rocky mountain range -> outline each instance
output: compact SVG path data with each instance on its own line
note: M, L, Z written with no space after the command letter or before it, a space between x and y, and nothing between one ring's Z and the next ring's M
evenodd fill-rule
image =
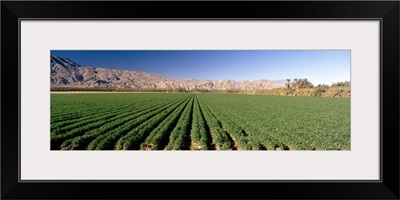
M83 88L98 87L103 87L119 89L150 90L175 90L177 89L190 90L261 90L281 87L285 84L282 82L276 82L264 79L251 81L217 80L177 79L169 78L150 73L126 70L118 70L87 66L82 66L67 58L63 58L56 55L50 55L51 78L50 79L51 87L79 87Z

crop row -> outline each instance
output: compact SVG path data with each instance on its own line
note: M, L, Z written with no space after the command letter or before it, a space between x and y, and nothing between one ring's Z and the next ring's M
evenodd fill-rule
M145 120L157 114L161 111L177 102L173 102L173 103L165 105L154 107L149 107L143 110L137 112L124 118L113 121L86 133L85 134L66 141L62 144L62 148L71 145L71 149L81 149L85 148L89 145L88 149L92 149L97 144L94 142L99 141L100 147L95 148L106 148L107 144L99 140L103 137L109 135L110 135L114 132L119 130L130 129L136 126L141 123ZM106 139L111 140L111 137ZM96 141L97 138L101 138ZM120 133L122 132L117 132Z
M139 136L139 134L146 134L146 130L142 128L152 120L157 120L157 116L161 113L169 112L173 109L182 104L186 101L186 99L181 101L172 103L162 107L162 108L158 109L153 112L146 114L148 115L143 115L137 118L133 121L117 128L105 134L98 137L89 144L88 149L91 150L105 150L103 149L111 150L115 148L115 145L120 139L122 143L122 138L128 135L132 135L132 134L140 132L140 133L134 135ZM138 137L137 139L142 139Z
M173 122L174 117L180 114L182 109L185 107L189 100L189 99L183 103L176 106L170 108L160 113L150 120L147 121L136 128L132 130L127 134L119 139L116 144L116 150L122 150L139 149L142 142L146 139L146 142L151 141L157 141L151 144L155 145L159 145L150 148L158 149L158 147L166 145L165 142L165 138L169 132L169 130L172 126L170 122Z
M80 149L84 148L87 143L92 139L96 138L96 137L106 133L113 130L122 124L127 123L133 120L143 119L144 116L149 116L155 115L163 109L167 108L175 103L179 101L175 101L167 104L155 106L150 105L139 110L130 110L110 118L111 117L105 119L101 120L94 120L93 119L94 123L88 123L74 129L68 132L58 135L52 135L51 140L52 148L59 148L60 143L62 142L61 148L72 149Z
M190 131L192 123L192 119L193 105L194 97L192 97L182 114L179 117L179 119L176 125L172 131L169 138L169 144L164 148L167 150L188 150L190 147Z
M246 129L246 133L268 149L322 150L350 149L350 114L349 99L343 99L304 97L285 97L238 95L233 97L228 95L215 96L207 95L203 99L212 110L217 110L220 116L229 116L235 123Z
M210 111L210 110L205 107L201 101L199 102L200 108L208 126L209 126L210 131L212 138L213 144L217 150L229 150L234 149L234 143L230 138L227 132L223 130L219 121Z
M230 119L224 115L218 112L216 112L216 109L210 109L210 107L205 103L203 103L204 107L204 109L208 109L214 117L218 119L224 131L230 134L235 144L235 147L240 150L265 150L265 147L252 137L249 137L245 130L239 126L234 122Z
M200 107L197 96L196 98L195 96L193 111L193 113L192 120L193 118L191 132L190 131L191 138L191 149L194 150L206 150L213 149L211 136L209 134L209 128L206 123L203 116L201 109L200 111Z
M116 108L113 110L102 111L88 114L82 118L70 119L68 117L63 121L56 123L52 123L51 126L51 135L59 135L67 132L76 128L78 128L84 125L88 124L105 119L107 119L115 116L122 113L127 113L125 112L130 111L134 112L136 110L133 108L125 107L123 108Z
M72 98L62 99L60 94L55 100L56 104L52 106L52 114L51 135L51 149L94 150L290 150L334 150L341 149L345 150L350 148L350 105L348 100L328 98L302 97L281 97L252 95L208 94L121 94L88 95L82 94ZM62 105L65 103L61 110L55 109L55 105Z

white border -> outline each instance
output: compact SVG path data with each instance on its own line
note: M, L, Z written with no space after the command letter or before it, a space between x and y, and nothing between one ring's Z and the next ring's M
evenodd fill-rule
M379 27L379 21L211 21L43 21L21 20L21 180L175 180L202 180L206 179L219 180L245 179L254 180L379 180ZM351 79L352 83L351 112L351 151L293 151L185 152L171 152L103 151L99 152L87 151L50 151L49 132L50 128L49 63L50 50L66 50L69 49L105 49L109 50L140 49L351 49Z

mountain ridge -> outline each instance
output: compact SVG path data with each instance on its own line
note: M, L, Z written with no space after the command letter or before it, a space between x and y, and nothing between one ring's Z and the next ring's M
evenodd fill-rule
M204 80L192 78L180 79L168 78L155 74L130 70L123 70L109 69L98 67L86 66L82 66L68 58L64 58L53 54L50 57L50 62L51 74L50 81L51 87L73 87L82 88L99 87L119 89L148 90L233 90L262 90L283 87L284 83L275 82L267 79L261 79L252 81L246 80L240 81L236 81L228 79L218 80Z

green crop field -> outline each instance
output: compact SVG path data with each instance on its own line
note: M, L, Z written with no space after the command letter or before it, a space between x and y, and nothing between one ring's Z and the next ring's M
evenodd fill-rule
M336 98L258 95L230 94L156 93L97 93L85 94L51 94L51 150L58 150L350 150L350 98Z

